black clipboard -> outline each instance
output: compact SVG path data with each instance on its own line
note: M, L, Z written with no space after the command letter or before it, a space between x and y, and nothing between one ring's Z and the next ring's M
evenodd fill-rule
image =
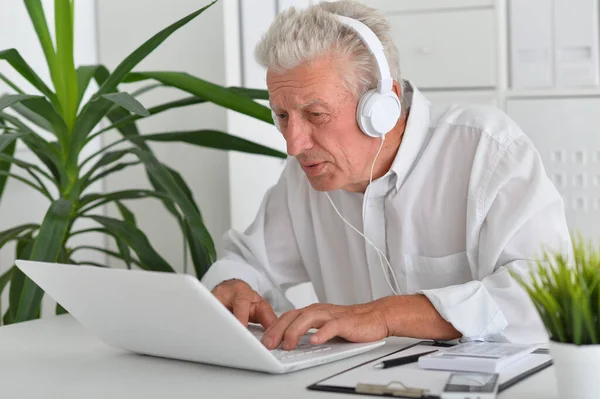
M403 398L403 396L388 394L373 394L358 392L353 388L340 386L321 384L321 382L326 381L332 378L364 366L379 360L402 352L418 345L422 345L436 347L448 347L453 345L432 341L421 341L384 355L374 359L371 359L360 364L322 379L308 386L308 390L340 393L361 395L368 396L377 396ZM553 363L552 359L545 362L500 384L498 388L499 393L551 366ZM423 399L441 399L436 395L427 395L420 397ZM543 349L538 349L532 353L547 354L549 350Z

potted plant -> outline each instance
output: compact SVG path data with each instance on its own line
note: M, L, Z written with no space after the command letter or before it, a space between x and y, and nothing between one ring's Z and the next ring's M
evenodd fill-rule
M112 71L101 65L75 67L73 53L74 0L55 0L55 43L50 34L41 0L24 0L25 4L46 58L52 82L44 82L15 49L0 51L0 61L5 61L37 89L38 93L26 93L0 73L0 79L10 86L14 92L0 96L0 197L9 178L17 179L47 198L50 204L44 217L39 223L25 224L0 232L0 248L9 242L16 241L16 258L51 262L76 263L70 241L73 236L93 232L103 233L115 240L119 252L96 249L124 261L128 267L135 266L145 270L173 272L173 268L155 251L146 236L137 226L133 214L122 201L143 198L154 198L160 201L179 223L193 262L196 275L199 279L215 259L215 247L190 190L180 174L159 161L147 145L148 141L183 142L200 146L240 151L284 158L285 154L226 133L212 130L202 130L140 135L136 125L137 120L183 106L208 102L272 123L270 110L252 99L268 99L267 91L238 88L226 88L181 72L131 72L133 68L172 34L207 10L214 2L188 15L157 33L136 49ZM0 294L10 281L9 306L3 318L4 323L19 322L39 317L43 291L14 266L0 278ZM90 187L92 183L110 174L138 164L145 166L153 190L126 190L115 192L93 192ZM135 97L158 86L172 86L192 95L186 98L146 109ZM93 139L111 130L120 132L122 139L109 144L85 159L81 153ZM120 90L122 83L152 79L154 83L131 94ZM26 162L14 154L19 140L39 159L37 163ZM106 204L115 204L120 211L121 219L99 215L97 209ZM83 218L93 221L97 227L76 231L72 228L76 221ZM88 101L83 101L84 93L93 79L99 87ZM48 139L40 131L50 132L52 139ZM100 128L104 120L109 126ZM65 311L58 306L57 313Z
M584 399L600 397L600 250L590 244L586 245L580 236L573 239L574 263L565 258L564 254L545 250L543 257L531 271L527 282L522 278L515 276L528 293L550 335L550 349L554 362L559 397Z

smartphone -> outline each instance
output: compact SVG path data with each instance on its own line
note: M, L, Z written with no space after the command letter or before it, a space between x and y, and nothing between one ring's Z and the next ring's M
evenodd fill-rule
M498 379L499 375L495 373L457 372L453 372L450 376L441 395L441 399L495 399L498 391Z

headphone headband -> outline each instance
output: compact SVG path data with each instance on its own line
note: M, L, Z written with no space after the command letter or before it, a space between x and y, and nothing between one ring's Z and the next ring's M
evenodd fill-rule
M377 89L379 93L391 92L392 88L393 80L391 76L388 63L384 53L383 45L373 31L365 24L355 19L339 15L335 15L339 22L351 28L355 31L374 57L379 71L380 80L379 80Z

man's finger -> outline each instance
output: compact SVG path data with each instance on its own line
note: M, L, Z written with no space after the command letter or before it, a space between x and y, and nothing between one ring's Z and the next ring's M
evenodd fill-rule
M262 339L263 344L269 349L274 349L278 347L282 341L285 332L291 323L300 315L300 311L296 310L292 310L283 314L280 318L275 321L265 332Z
M246 327L248 326L249 318L250 315L251 299L243 295L237 295L234 299L232 304L234 316Z
M316 345L322 344L335 337L343 335L343 319L336 319L325 323L316 333L312 335L310 340L311 344Z
M252 319L261 324L266 330L277 320L277 316L268 302L261 297L259 304L255 305L253 318Z
M307 333L310 328L319 328L332 319L330 313L325 311L313 311L307 310L302 312L300 316L296 318L286 330L284 336L282 347L285 350L292 350L297 346L300 339L303 335Z
M230 289L224 289L218 288L220 289L215 289L211 292L215 297L220 302L226 307L230 310L232 310L232 305L233 291Z

